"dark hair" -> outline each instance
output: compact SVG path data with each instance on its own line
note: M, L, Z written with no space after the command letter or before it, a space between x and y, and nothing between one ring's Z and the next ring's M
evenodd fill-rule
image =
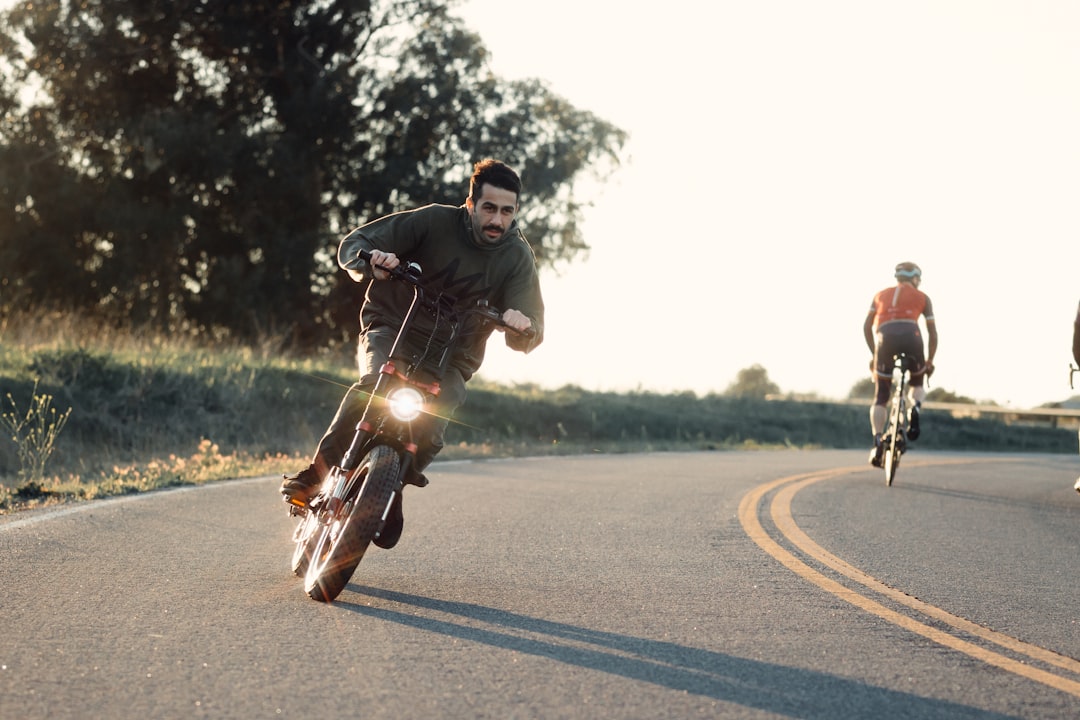
M470 188L469 197L474 203L479 199L479 195L482 191L482 187L485 183L506 190L514 192L516 196L520 197L521 189L521 181L517 173L508 166L500 161L489 158L478 162L474 166L474 170L470 180Z

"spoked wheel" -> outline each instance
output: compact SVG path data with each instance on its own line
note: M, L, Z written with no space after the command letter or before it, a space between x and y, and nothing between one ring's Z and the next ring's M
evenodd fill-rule
M319 528L317 513L309 510L305 512L302 521L298 524L293 537L295 547L291 562L291 567L294 574L300 577L304 577L310 562Z
M325 602L332 602L345 587L362 559L367 548L381 528L384 514L398 489L399 459L396 451L386 446L376 446L364 459L357 471L356 481L360 489L346 498L340 516L321 526L321 530L315 539L305 577L305 591L313 599Z

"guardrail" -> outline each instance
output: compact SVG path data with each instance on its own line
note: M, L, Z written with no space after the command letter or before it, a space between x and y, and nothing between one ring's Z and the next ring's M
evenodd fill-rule
M1080 408L1041 408L1021 409L994 405L925 401L921 404L924 409L948 412L958 418L978 418L984 416L997 416L1005 423L1016 423L1020 422L1066 428L1080 428ZM786 395L768 395L765 400L787 400L845 405L869 406L872 398L834 400Z

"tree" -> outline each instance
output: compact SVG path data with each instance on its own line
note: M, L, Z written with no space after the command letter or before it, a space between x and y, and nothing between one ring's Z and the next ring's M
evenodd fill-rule
M926 401L949 403L976 404L976 401L972 398L960 395L942 388L934 388L929 390L926 396Z
M875 380L871 377L866 377L856 382L849 391L848 395L848 399L869 399L875 397Z
M724 394L732 397L756 399L764 399L769 395L779 394L780 390L778 386L769 379L767 371L759 363L739 371L735 381L729 385Z
M974 404L975 400L941 388L933 388L926 394L926 400L932 402L940 402ZM848 399L872 399L875 395L875 387L873 378L867 378L854 383L848 395ZM986 404L994 404L989 402Z
M23 305L89 309L102 315L167 328L223 329L245 338L283 326L303 345L353 335L359 289L338 272L333 258L338 237L350 228L380 214L432 201L460 203L472 161L497 155L519 168L526 186L520 217L541 264L554 265L588 249L580 233L581 204L574 195L576 183L590 173L606 174L617 167L625 133L607 122L572 107L537 80L504 82L489 73L484 45L439 0L251 0L241 3L183 0L167 3L143 0L49 0L21 4L0 18L0 112L0 289Z

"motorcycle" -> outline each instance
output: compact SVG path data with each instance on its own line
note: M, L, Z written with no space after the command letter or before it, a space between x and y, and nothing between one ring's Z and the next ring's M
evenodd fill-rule
M518 332L502 321L502 313L483 300L461 309L454 297L425 285L419 265L411 262L392 269L384 268L390 279L412 287L412 302L403 319L390 352L388 361L382 366L351 443L340 463L331 469L316 495L306 504L290 500L289 514L299 519L293 538L292 572L304 579L304 590L312 599L331 603L346 586L371 544L390 548L398 540L388 522L394 504L407 484L426 487L427 477L413 470L419 443L414 427L439 394L441 382L458 342L492 323L509 332ZM370 263L370 252L361 250L359 256Z

